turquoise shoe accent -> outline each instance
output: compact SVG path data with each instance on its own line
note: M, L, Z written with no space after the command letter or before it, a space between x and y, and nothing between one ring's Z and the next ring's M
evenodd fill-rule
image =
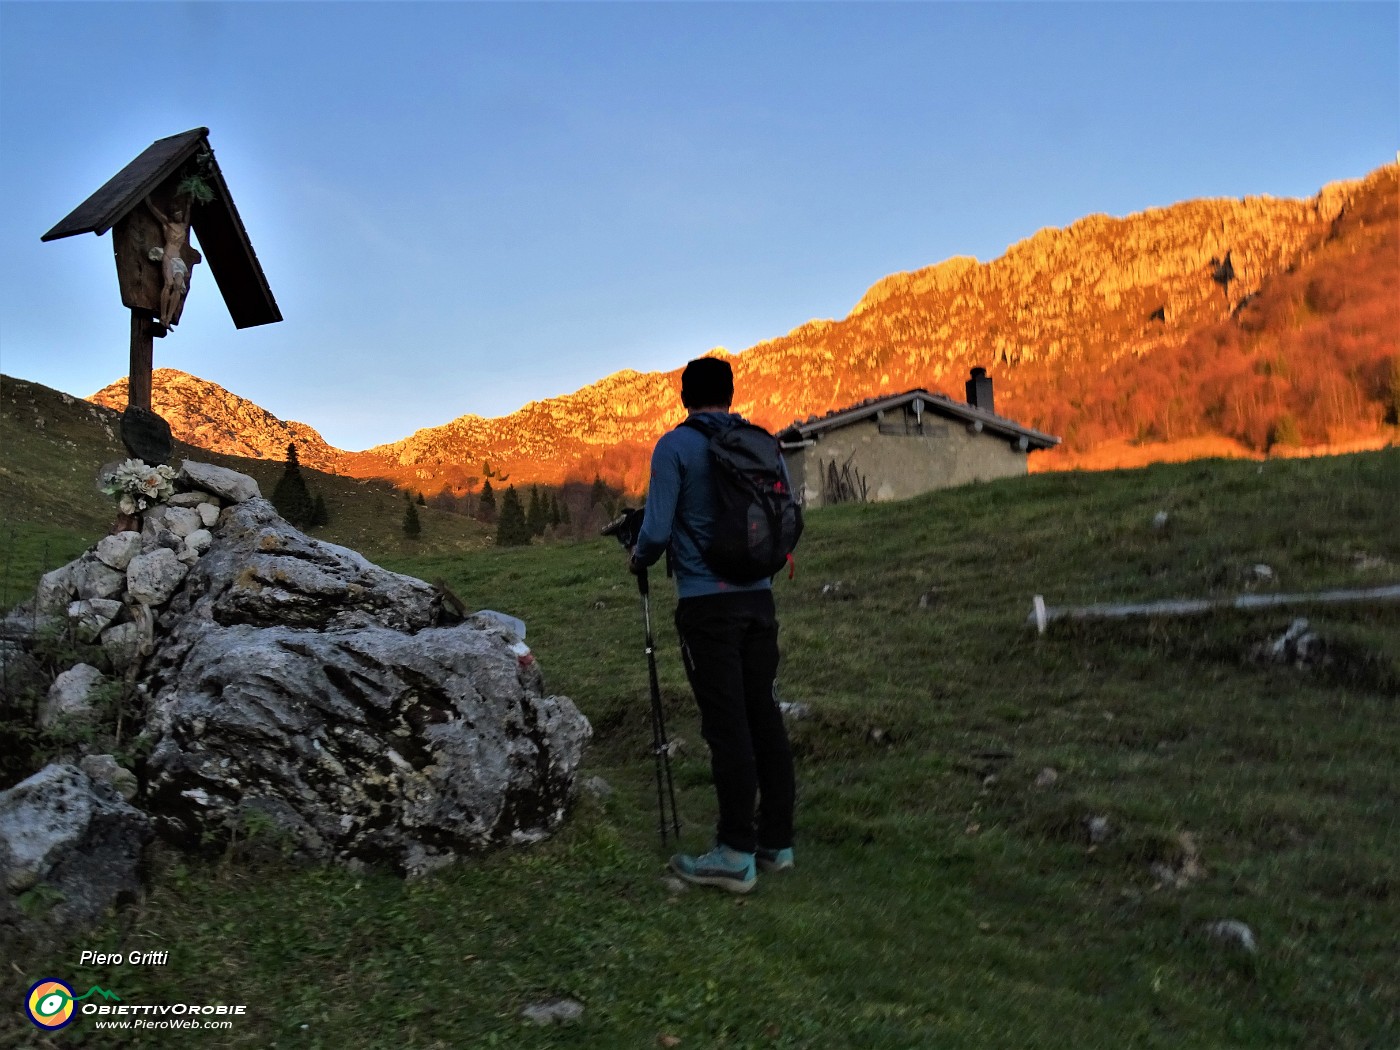
M794 850L790 847L776 850L759 847L756 854L757 867L764 872L773 873L793 870L795 866Z
M718 845L708 853L698 856L678 854L670 858L669 867L684 880L693 884L710 886L741 894L750 892L756 884L756 872L754 854L739 852L722 845Z

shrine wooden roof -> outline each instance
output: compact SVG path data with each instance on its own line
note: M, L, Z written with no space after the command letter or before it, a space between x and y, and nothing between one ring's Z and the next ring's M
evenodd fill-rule
M210 153L210 172L206 178L214 192L214 200L194 206L191 224L205 261L217 284L236 327L241 329L279 321L283 319L208 141L208 129L201 127L156 141L40 238L46 242L88 232L103 235L199 152L206 150Z

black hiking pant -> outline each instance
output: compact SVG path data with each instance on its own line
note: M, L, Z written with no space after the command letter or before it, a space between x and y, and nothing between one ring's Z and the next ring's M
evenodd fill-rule
M772 593L768 590L733 592L680 599L675 615L686 671L700 712L702 733L708 745L719 812L717 841L735 850L752 853L757 846L778 850L792 845L795 784L793 760L774 686L779 661L778 630Z

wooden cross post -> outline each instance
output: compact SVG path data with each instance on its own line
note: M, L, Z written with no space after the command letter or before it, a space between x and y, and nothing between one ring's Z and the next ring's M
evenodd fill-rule
M128 385L128 406L152 411L152 390L154 326L149 312L134 307L131 311L131 325Z
M47 241L89 232L100 235L111 229L122 302L130 311L130 349L127 410L122 421L122 441L133 456L149 463L164 462L174 450L169 427L152 409L153 339L164 337L180 318L193 269L203 258L189 243L192 229L209 255L208 266L238 329L280 321L281 316L208 142L208 129L202 127L156 141L40 239Z

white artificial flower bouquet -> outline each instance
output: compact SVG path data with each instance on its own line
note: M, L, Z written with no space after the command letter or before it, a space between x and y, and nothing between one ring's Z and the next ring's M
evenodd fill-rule
M102 491L117 498L119 512L125 515L135 515L156 503L166 501L174 492L175 471L166 464L151 466L138 459L129 459L102 475Z

